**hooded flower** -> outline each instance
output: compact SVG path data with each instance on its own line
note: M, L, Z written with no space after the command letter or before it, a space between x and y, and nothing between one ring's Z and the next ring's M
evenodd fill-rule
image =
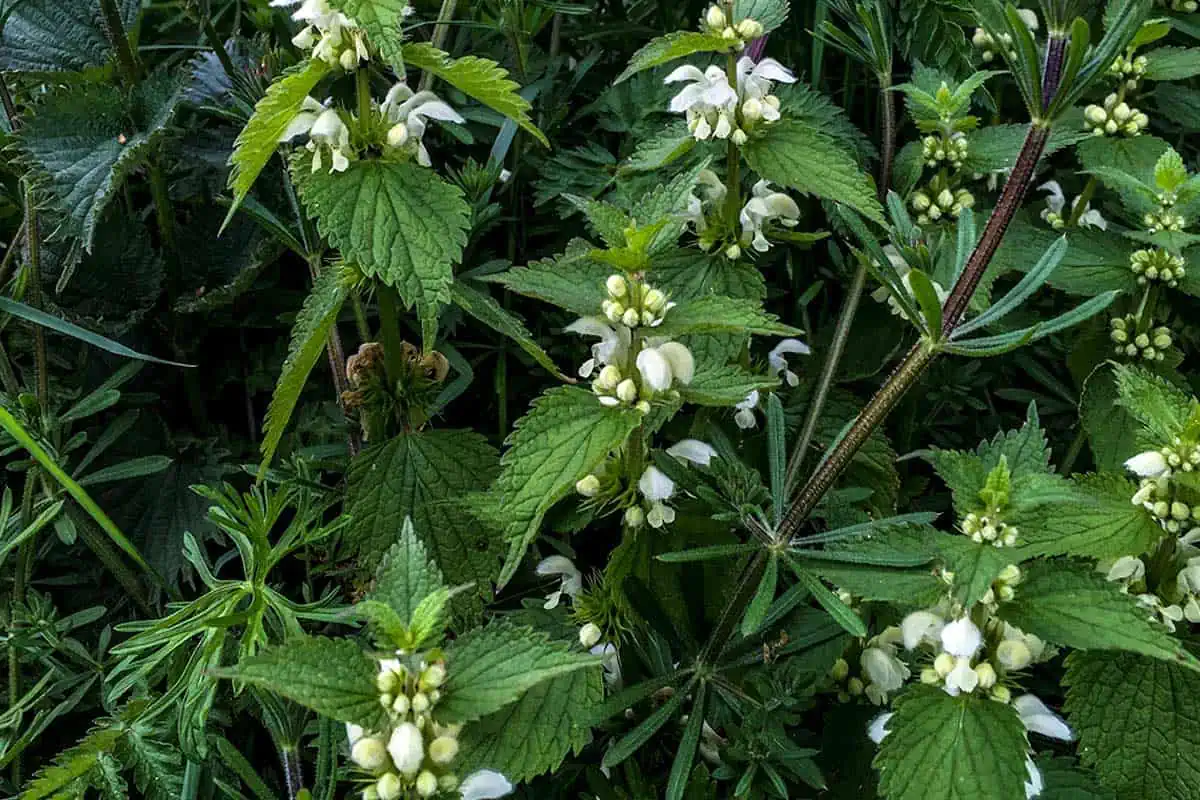
M387 133L388 144L393 147L410 149L416 153L418 164L429 167L432 162L423 142L428 118L458 123L466 121L453 108L429 91L412 92L403 81L394 85L389 91L380 107L386 119L394 125Z
M589 654L602 657L601 665L603 669L605 683L610 687L620 686L622 676L619 655L615 646L611 643L604 643L590 647Z
M1025 694L1014 699L1012 703L1027 731L1063 741L1072 741L1073 733L1065 721L1051 710L1038 698L1031 694Z
M778 103L763 102L769 97L774 82L789 84L796 82L796 75L774 59L766 58L757 62L743 55L736 64L737 84L737 91L743 104L752 99L762 102L762 118L768 121L779 120Z
M387 745L387 750L391 757L397 771L408 777L415 776L420 769L424 756L423 736L420 730L413 722L404 722L393 729Z
M668 448L666 452L675 458L685 460L697 465L707 467L717 454L715 450L711 445L696 439L685 439Z
M459 790L462 800L493 800L510 794L514 788L513 784L501 773L490 770L480 770L466 777L459 786Z
M1055 181L1050 181L1038 187L1039 191L1047 192L1046 207L1041 213L1041 218L1049 222L1057 229L1064 228L1066 221L1062 216L1066 205L1066 199L1060 184ZM1107 230L1107 223L1099 211L1091 208L1090 203L1078 220L1078 225L1083 228L1095 227L1101 230ZM1071 204L1072 213L1081 198L1077 196Z
M940 636L945 623L941 617L929 611L918 611L905 616L900 625L903 643L906 650L912 650L924 643L940 643Z
M1158 450L1149 450L1134 456L1123 463L1126 468L1140 477L1147 478L1157 478L1166 476L1170 471L1166 458Z
M674 509L665 503L673 496L675 488L674 482L656 467L652 465L646 468L638 482L638 488L643 497L652 505L646 516L647 523L654 528L659 528L674 521L676 515Z
M568 325L564 330L581 335L598 337L600 341L592 346L592 357L584 362L577 373L584 378L590 377L597 367L623 360L630 346L631 336L629 328L621 325L613 326L600 317L583 317Z
M751 246L758 252L766 252L771 247L763 232L763 228L769 223L776 220L785 226L792 227L798 224L800 212L796 203L785 193L772 191L770 182L761 179L753 187L751 197L740 212L739 219L742 229L742 242Z
M800 381L798 375L791 370L785 356L791 354L809 355L811 351L808 345L797 339L789 338L783 340L767 354L770 371L776 374L783 374L789 386L796 387Z
M636 365L646 386L655 391L666 391L676 382L685 385L689 384L694 376L694 358L686 346L677 342L666 342L659 345L644 348L637 356Z
M723 182L710 170L705 169L700 172L698 176L697 186L689 196L687 209L682 215L685 220L693 226L694 231L698 234L703 233L708 228L705 210L720 206L724 199L727 191Z
M886 726L894 715L893 711L877 715L868 725L868 736L875 744L880 744L883 740L890 732Z
M869 682L865 690L868 698L877 705L882 705L887 699L888 694L901 688L910 674L910 668L893 653L894 648L886 646L871 646L864 649L860 658L860 665Z
M753 410L758 406L760 399L760 395L758 390L752 390L743 401L739 402L735 406L736 411L734 417L735 422L741 430L748 430L756 427L757 422Z
M940 636L943 650L953 656L971 658L979 651L983 643L982 635L979 629L969 618L965 616L946 625L941 631Z
M582 574L568 558L560 555L554 555L542 560L536 567L537 574L545 576L559 576L561 580L559 589L547 595L547 600L543 607L548 610L555 608L559 605L564 595L572 600L583 591L583 581Z
M686 86L670 101L669 111L686 114L689 130L696 140L704 140L714 137L722 139L728 138L733 131L734 113L738 99L737 93L729 84L727 75L721 67L713 65L702 71L693 65L684 65L674 70L664 79L665 83L687 82Z
M279 142L287 142L305 133L310 137L305 149L313 154L312 172L322 169L324 149L328 149L332 157L330 172L343 172L349 165L349 155L351 154L349 130L336 110L323 105L310 97L306 97L301 105L301 109L292 119L283 133L279 138Z

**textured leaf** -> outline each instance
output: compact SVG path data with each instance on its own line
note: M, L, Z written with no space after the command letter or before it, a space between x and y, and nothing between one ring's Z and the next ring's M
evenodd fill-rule
M615 83L619 83L642 71L700 52L723 53L728 52L734 43L717 34L688 31L678 31L652 40L635 53L627 67L617 78Z
M16 137L18 150L51 195L55 207L66 215L61 233L81 240L90 253L103 209L131 171L143 162L171 119L183 90L169 71L161 70L148 77L128 95L114 86L79 84L50 92L27 119Z
M411 625L416 610L426 598L445 586L440 569L430 558L424 545L417 535L410 517L404 519L400 539L389 548L379 566L374 587L369 598L384 602L396 612L405 626Z
M668 294L677 302L683 299L704 297L713 294L742 299L764 300L767 294L765 281L760 270L745 260L731 261L725 257L709 255L694 248L681 249L654 256L648 278L651 284Z
M453 280L453 266L461 257L471 213L460 189L444 181L433 170L410 163L357 160L343 173L309 172L306 167L294 169L301 196L310 214L316 218L321 232L347 261L359 267L364 273L396 288L410 309L415 304L419 313L425 347L431 347L435 339L439 309L450 300L450 285Z
M491 714L512 703L537 684L555 677L596 666L600 663L596 657L572 651L567 643L552 641L544 634L532 629L501 622L473 630L446 647L447 678L437 710L437 718L453 722L469 722Z
M1150 620L1151 613L1130 596L1108 581L1089 564L1075 560L1034 561L1027 569L1014 600L1000 605L1000 616L1025 631L1050 642L1082 650L1125 650L1181 664L1200 672L1200 662L1185 651L1179 641L1168 634L1164 628Z
M601 302L606 296L605 281L613 270L589 258L592 248L585 240L575 239L569 243L565 253L560 256L532 262L526 267L519 267L486 279L500 283L512 291L542 300L582 316L599 316Z
M461 280L451 284L451 294L453 302L477 320L497 332L511 339L536 362L559 379L566 380L566 376L560 371L551 358L535 340L520 319L506 310L490 296L473 288Z
M238 136L228 164L232 167L228 179L228 187L233 191L234 199L229 213L230 217L244 199L258 176L279 147L281 138L301 108L303 101L315 87L330 71L330 66L318 59L310 59L284 73L269 86L265 95L256 104L253 114Z
M632 172L651 171L659 169L672 163L693 150L697 141L688 131L684 123L679 122L671 124L651 137L639 141L632 154L621 169Z
M607 245L614 248L624 247L626 243L625 230L632 226L632 221L624 211L607 202L571 194L564 194L563 198L586 217L591 229L604 240Z
M775 316L764 311L758 301L717 295L707 295L689 300L682 300L667 312L661 325L653 330L655 335L673 338L679 335L701 333L745 333L767 336L793 336L803 334L802 330L780 323Z
M895 702L895 714L887 723L888 735L884 738L874 763L880 774L880 792L890 800L1025 800L1024 784L1027 778L1025 762L1028 745L1024 727L1013 707L971 693L952 697L939 688L919 685L900 695Z
M489 533L465 515L462 501L468 493L485 489L497 473L498 455L482 436L470 431L428 430L404 434L366 450L352 460L347 471L346 513L353 518L345 537L366 569L372 569L401 535L404 518L411 517L416 534L427 547L449 584L475 583L475 597L490 596L491 584L499 570L499 559Z
M1155 81L1175 81L1182 80L1200 75L1200 48L1162 47L1144 54L1149 61L1144 78Z
M1095 465L1099 472L1123 472L1123 462L1137 451L1137 441L1140 431L1140 426L1132 415L1118 404L1118 394L1115 375L1107 364L1102 364L1087 377L1079 403L1080 423L1086 430Z
M288 350L264 421L264 437L260 447L262 458L259 469L260 481L272 460L302 393L310 373L325 350L330 331L334 328L339 313L349 293L348 281L338 268L328 266L317 278L293 326Z
M0 72L32 72L36 73L75 72L106 65L112 51L103 27L99 0L21 0L0 5ZM116 6L125 28L129 29L135 24L141 4L138 0L117 0Z
M1067 231L1069 245L1067 251L1047 281L1049 285L1071 294L1086 296L1096 296L1108 291L1132 292L1137 288L1136 277L1130 269L1130 256L1136 247L1118 233L1087 229ZM991 268L998 274L1012 270L1026 272L1033 268L1044 253L1061 235L1028 213L1018 214L998 250Z
M409 4L408 0L331 0L330 6L343 12L355 21L367 33L369 40L379 51L384 60L400 75L404 74L403 38L402 23L405 18L405 11Z
M938 547L942 554L947 568L954 572L954 593L957 600L968 607L978 602L989 589L1004 568L1021 561L1019 548L998 547L984 543L977 543L965 536L959 535L938 536Z
M546 147L550 145L545 136L533 123L529 116L530 103L518 93L520 86L508 77L508 72L494 61L476 56L454 58L426 43L409 43L403 47L403 58L409 67L430 72L466 94L514 121Z
M76 745L60 753L50 765L39 771L20 796L24 800L41 800L51 798L82 796L82 791L78 794L65 791L96 768L101 756L111 752L122 735L122 731L112 727L101 727L90 732Z
M333 639L322 637L297 637L284 644L267 648L233 666L213 671L219 677L240 680L265 688L338 721L357 724L369 730L382 730L387 722L387 712L380 706L375 683L378 669L375 661L368 657L351 639Z
M735 0L733 7L733 19L735 23L748 18L756 21L763 25L764 32L768 33L779 27L787 18L789 11L789 5L788 0Z
M1170 441L1181 433L1192 412L1195 402L1192 397L1163 378L1138 367L1119 366L1114 367L1120 405L1126 409L1141 423L1157 446Z
M135 722L127 728L126 735L117 743L116 754L120 761L132 770L136 786L146 800L176 800L183 795L183 780L184 760L179 749L155 736L152 728Z
M1055 502L1023 511L1009 521L1019 527L1022 541L1029 550L1039 555L1079 555L1100 560L1117 558L1126 555L1137 555L1151 551L1166 533L1142 506L1131 503L1130 499L1137 490L1136 484L1120 475L1101 474L1076 478L1072 487L1073 500L1066 502Z
M556 770L567 755L580 753L591 740L590 726L594 712L604 699L602 669L592 667L557 676L532 687L517 701L467 726L460 737L463 755L454 767L463 773L485 768L501 772L513 782L525 782L548 771Z
M762 136L754 138L744 146L743 153L751 168L763 178L785 187L847 205L870 219L884 224L882 209L877 200L873 181L857 164L851 154L815 128L804 123L786 119L768 127Z
M776 377L748 372L738 367L730 365L710 368L698 372L690 385L678 388L685 402L704 406L729 407L741 402L753 391L776 388L780 383Z
M1072 759L1052 756L1048 754L1035 760L1042 775L1045 788L1039 796L1042 800L1116 800L1116 795L1100 783L1095 773L1075 767Z
M1114 790L1121 800L1148 800L1152 798L1186 798L1200 796L1200 676L1181 667L1128 653L1073 653L1068 659L1064 682L1069 686L1065 708L1079 737L1081 763L1095 769L1103 784Z
M641 423L641 413L631 409L603 407L592 392L572 387L560 387L549 391L534 401L532 410L519 421L508 439L509 448L502 458L502 471L492 490L496 518L502 521L510 549L499 583L503 585L515 572L527 547L538 534L543 516L556 503L570 492L576 481L585 476L613 451L623 444L631 431Z
M1169 146L1166 141L1150 135L1141 135L1136 137L1090 137L1079 144L1076 151L1081 164L1086 171L1102 168L1109 168L1125 172L1145 182L1151 182L1155 164Z
M1002 124L987 126L967 134L969 149L962 170L985 173L1011 170L1028 132L1028 124ZM1070 130L1067 126L1055 129L1047 143L1043 156L1048 156L1065 146L1071 145L1088 137L1089 133Z
M805 561L801 553L798 558L808 570L812 571L842 590L848 591L854 596L865 600L884 601L907 607L926 607L936 604L946 593L946 584L929 569L904 569L832 562Z

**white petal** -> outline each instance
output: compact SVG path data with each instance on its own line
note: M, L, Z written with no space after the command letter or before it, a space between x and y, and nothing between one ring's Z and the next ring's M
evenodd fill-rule
M510 794L514 788L513 784L501 773L491 770L480 770L470 775L460 784L459 789L462 800L493 800Z
M978 685L979 680L978 675L970 665L970 658L962 657L956 660L956 666L947 676L945 682L945 690L953 696L963 692L972 693Z
M868 735L871 740L877 744L881 743L884 738L891 732L886 729L887 724L894 715L891 711L877 716L870 722L868 729Z
M656 467L652 465L646 468L639 480L638 484L639 490L644 497L652 502L668 500L674 493L675 485L673 481Z
M1107 221L1097 209L1089 209L1080 218L1079 223L1081 227L1093 227L1107 231Z
M1049 181L1039 186L1037 190L1047 192L1046 204L1048 209L1056 214L1060 214L1065 206L1065 196L1059 183L1055 181Z
M681 81L705 82L705 75L699 68L692 65L685 65L679 67L674 70L664 79L664 83L668 84Z
M885 692L895 691L901 687L910 673L909 669L903 662L880 647L869 647L864 649L860 658L861 667L872 683Z
M306 111L301 111L295 115L279 138L278 142L287 142L299 135L308 133L310 132L317 117L317 114Z
M939 616L928 611L917 611L906 616L900 625L905 650L912 650L925 641L933 642L938 640L945 621Z
M742 410L751 410L757 407L759 403L760 397L758 390L752 390L746 397L744 400L735 405L735 408Z
M1028 731L1041 734L1051 738L1067 741L1073 740L1073 733L1065 721L1046 706L1042 701L1032 694L1026 694L1014 699L1012 705L1019 715L1022 722Z
M441 100L431 100L414 107L410 113L410 117L421 117L459 123L465 122L464 118L453 108Z
M982 645L982 634L976 625L966 616L947 624L941 631L941 641L944 650L954 656L969 658L977 653Z
M586 336L593 336L603 338L609 338L615 336L615 331L607 322L598 317L582 317L564 328L565 331Z
M1024 785L1025 792L1027 800L1037 797L1044 790L1044 782L1040 770L1036 765L1031 758L1026 756L1026 766L1028 778Z
M672 373L670 364L664 356L655 348L646 348L639 353L636 360L636 365L648 386L656 391L662 391L670 388L672 381Z
M708 466L712 458L717 455L715 450L711 445L696 439L685 439L668 448L666 452L673 457L685 460L701 466Z
M540 575L547 576L555 575L560 576L578 576L581 574L572 561L564 556L558 555L553 555L542 560L536 567L536 573Z
M694 376L695 364L693 356L686 346L677 342L668 342L657 347L658 352L667 360L674 380L684 385L690 384Z
M331 108L323 111L314 122L310 131L311 138L332 142L338 141L341 131L347 129L336 110Z
M1165 458L1160 451L1150 450L1129 458L1124 464L1127 469L1142 477L1157 478L1168 472L1169 466Z
M794 83L796 79L795 75L789 70L776 60L769 58L765 58L758 62L751 73L755 77L783 83Z
M604 678L607 685L612 686L620 683L622 674L619 653L612 643L597 644L589 650L590 655L603 656L602 666L604 673Z
M364 734L364 729L360 726L350 723L346 723L346 730L348 743L352 748L354 744L362 738Z

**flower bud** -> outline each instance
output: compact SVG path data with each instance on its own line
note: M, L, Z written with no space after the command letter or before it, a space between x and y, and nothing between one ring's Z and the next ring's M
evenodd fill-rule
M422 735L420 729L411 722L405 722L394 728L388 743L387 749L397 770L406 776L411 777L417 774L424 758L424 752Z
M315 30L314 26L308 25L292 38L292 42L298 49L306 50L312 47L315 41Z
M429 666L422 672L419 683L422 689L435 689L441 686L445 682L446 676L446 670L444 665L440 663L434 663Z
M346 49L341 54L339 58L339 63L344 70L350 70L354 69L358 61L357 55L353 49Z
M625 312L625 307L621 304L610 300L603 302L601 307L607 319L614 324L620 322Z
M742 20L737 24L736 29L740 36L744 39L753 39L762 36L764 29L762 24L755 20L748 18Z
M1011 701L1011 692L1007 687L998 685L993 688L991 692L992 699L998 702L1006 704Z
M445 765L453 761L459 751L459 745L456 738L448 736L442 736L434 739L429 748L429 756L436 763Z
M1133 113L1127 103L1122 102L1113 108L1112 112L1112 116L1118 123L1123 123L1129 120Z
M1103 108L1097 105L1089 105L1085 111L1085 116L1086 120L1094 125L1103 125L1107 120L1107 114Z
M640 320L640 314L636 309L630 308L625 310L621 320L623 324L629 327L638 327Z
M757 98L751 97L743 103L741 109L743 118L751 122L757 121L763 117L762 104Z
M395 693L399 676L394 670L387 669L379 673L376 677L376 684L377 690L381 693L388 694Z
M379 778L375 785L375 789L379 800L396 800L401 796L402 788L400 779L398 775L394 773L388 773Z
M415 784L415 788L419 797L430 797L438 791L438 785L437 778L432 772L424 771L418 777Z
M950 653L942 652L937 657L934 662L934 668L939 676L944 677L950 673L955 668L955 659Z
M938 205L943 209L948 209L954 204L954 194L948 189L943 189L937 196L936 200Z
M924 192L918 192L913 195L911 201L912 207L919 212L924 211L930 207L931 203L930 199Z
M1188 519L1190 515L1190 509L1186 504L1176 501L1171 504L1170 513L1175 520L1182 521Z
M923 684L930 685L937 685L942 679L934 668L924 668L920 674L920 680Z
M576 482L575 487L577 493L582 496L588 498L596 496L600 489L600 482L598 477L594 474L590 474Z
M613 274L608 277L606 281L606 288L609 294L615 298L621 298L625 296L627 292L627 284L624 277L617 274Z
M429 710L431 704L428 695L423 692L419 691L412 696L411 703L412 710L416 714L422 714Z
M607 391L613 391L621 381L621 374L619 369L616 365L609 364L602 368L595 382L597 388Z
M847 692L852 696L858 696L862 694L865 688L862 680L854 676L847 681Z
M1020 568L1015 564L1010 564L1001 571L998 576L998 580L1007 584L1014 584L1019 582L1022 574Z
M372 772L378 771L389 763L389 755L385 743L380 739L373 737L363 737L354 744L351 751L351 759L362 768Z
M597 624L589 622L581 627L578 634L580 643L585 648L590 648L597 644L602 637L602 632Z
M643 307L655 312L660 311L666 304L667 299L665 294L657 289L650 289L643 298Z
M725 251L725 256L731 260L735 260L739 258L741 253L741 249L737 243L730 245Z
M849 666L847 661L843 658L839 658L830 669L829 674L836 681L841 681L845 679L849 672Z
M709 7L705 16L705 22L708 27L715 30L720 30L726 27L726 18L724 12L720 6L714 4Z
M625 511L624 518L625 525L631 528L638 528L644 523L645 517L644 513L639 506L631 506Z
M737 33L733 27L727 27L722 30L721 35L724 39L731 41L735 40L739 38Z
M389 146L398 148L403 146L408 140L409 136L409 132L406 124L402 122L391 127L387 134L386 139Z
M745 131L739 128L732 132L730 139L735 146L741 146L745 144L748 139L748 137Z
M978 681L979 687L983 689L989 689L995 685L997 680L997 675L993 666L987 662L983 662L974 668Z
M638 392L637 387L632 379L625 379L619 383L616 389L616 394L619 400L630 405L638 399Z
M643 414L647 414L651 411L651 406L649 402L645 400L642 400L635 404L636 410Z
M403 693L398 693L391 705L391 710L397 714L404 715L408 713L411 707L410 699Z
M1025 642L1019 639L1006 639L997 646L996 655L998 662L1007 670L1022 670L1032 662L1032 654Z
M1153 341L1154 347L1161 349L1165 349L1171 346L1172 342L1171 336L1168 334L1157 334Z

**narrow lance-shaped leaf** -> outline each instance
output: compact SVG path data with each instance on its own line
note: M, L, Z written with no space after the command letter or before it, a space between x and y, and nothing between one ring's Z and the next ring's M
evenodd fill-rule
M135 351L117 342L35 308L6 297L0 297L0 311L39 325L79 340L119 356L149 362L178 367L195 367L193 365L161 359Z
M461 280L451 284L451 295L453 302L477 320L498 333L510 338L539 365L561 380L571 380L560 371L551 358L535 340L520 319L506 310L490 296L473 288Z

